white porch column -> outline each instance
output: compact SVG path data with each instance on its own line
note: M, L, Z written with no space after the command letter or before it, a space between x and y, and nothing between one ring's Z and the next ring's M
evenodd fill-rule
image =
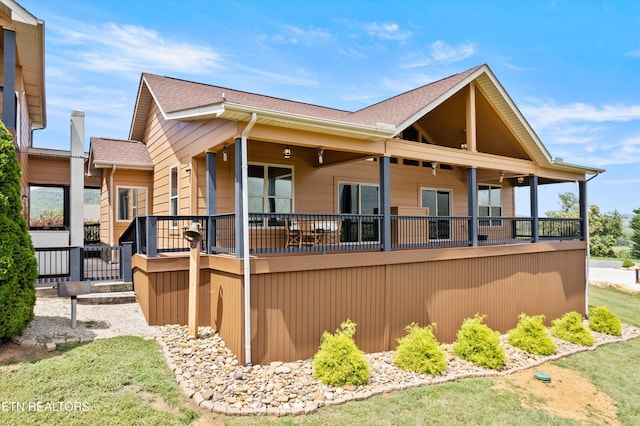
M84 111L80 110L72 110L71 115L71 147L70 170L70 221L69 225L70 235L70 246L84 246L84 115Z

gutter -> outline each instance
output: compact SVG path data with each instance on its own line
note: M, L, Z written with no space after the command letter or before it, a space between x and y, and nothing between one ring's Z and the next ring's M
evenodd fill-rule
M585 316L588 316L589 300L589 280L590 258L590 246L589 223L589 217L588 215L589 209L587 204L587 214L585 218L586 224L587 236L586 234L587 250L587 258L585 275L586 279L585 288ZM592 180L599 176L604 170L597 170L594 175L585 181L585 185Z
M242 184L242 207L243 258L244 310L245 359L246 366L251 366L251 307L250 298L251 294L250 279L250 260L249 253L250 249L249 226L248 197L248 166L247 137L257 120L257 114L252 112L250 120L241 135L241 148L242 156L241 160Z

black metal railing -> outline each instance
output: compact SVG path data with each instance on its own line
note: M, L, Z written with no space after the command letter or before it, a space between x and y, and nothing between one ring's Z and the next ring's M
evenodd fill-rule
M382 235L383 215L250 213L249 218L249 245L251 254L302 252L316 252L361 251L382 250L384 242ZM154 258L159 253L182 252L189 250L189 243L184 237L184 231L193 222L199 223L202 235L201 250L207 253L225 253L234 254L240 249L234 213L210 216L159 216L137 217L135 226L130 226L119 241L133 241L137 252ZM454 247L474 246L474 235L470 233L471 216L396 216L390 218L390 249ZM477 219L475 236L478 245L489 245L534 242L534 218L510 217L483 217ZM542 218L538 221L539 239L570 240L583 239L580 219L562 219Z
M120 246L112 246L96 245L80 247L61 247L35 248L35 255L38 266L38 277L35 284L48 283L62 281L80 281L89 280L93 281L114 280L132 281L131 268L132 245L126 243Z

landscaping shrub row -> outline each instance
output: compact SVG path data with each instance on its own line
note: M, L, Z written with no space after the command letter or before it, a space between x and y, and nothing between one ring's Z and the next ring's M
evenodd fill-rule
M551 355L558 349L550 336L584 346L593 346L594 338L590 330L617 336L621 335L621 324L619 318L604 306L588 308L589 328L585 325L580 314L576 312L569 312L562 317L552 321L552 326L547 329L544 325L544 315L531 316L521 313L516 327L507 333L509 345L535 355ZM322 336L320 347L313 360L314 375L323 383L332 386L365 384L370 376L370 367L363 353L357 346L354 340L356 324L347 319L334 334L325 331ZM435 324L424 327L414 323L406 327L407 335L399 339L393 358L394 364L400 368L421 374L440 375L446 370L447 366L445 351L434 335ZM493 330L484 323L485 316L477 314L475 317L467 319L462 323L452 348L455 355L478 366L498 370L504 367L507 360L506 352L500 341L500 333Z

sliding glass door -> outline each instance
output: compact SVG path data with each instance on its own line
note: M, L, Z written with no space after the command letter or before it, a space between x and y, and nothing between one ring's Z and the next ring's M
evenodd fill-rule
M443 217L447 217L451 216L451 190L421 188L421 197L422 207L429 209L429 216ZM451 239L451 224L449 219L440 219L434 218L429 221L429 239Z
M379 208L379 189L377 185L353 183L339 183L339 188L338 201L340 214L366 215L373 215L378 214ZM341 239L342 242L370 242L379 240L379 221L372 217L364 217L360 218L350 218L343 220L343 231Z

